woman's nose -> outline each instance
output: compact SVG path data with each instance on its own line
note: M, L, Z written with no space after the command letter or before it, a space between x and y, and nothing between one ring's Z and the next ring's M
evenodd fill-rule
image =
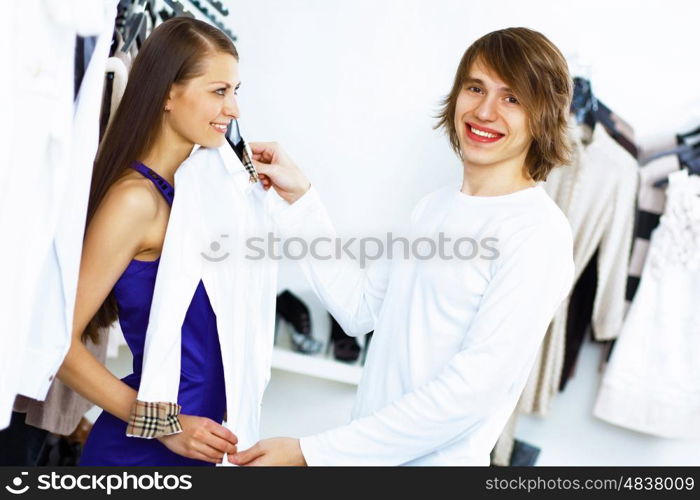
M234 119L238 119L240 116L240 110L235 95L225 101L223 112L226 116L232 117Z

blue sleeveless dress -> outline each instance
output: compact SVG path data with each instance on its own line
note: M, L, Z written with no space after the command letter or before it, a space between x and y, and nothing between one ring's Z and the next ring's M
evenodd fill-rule
M221 424L226 410L225 383L215 315L202 282L200 281L186 314L182 328L181 373L178 402L182 406L181 414L205 416ZM103 410L93 427L83 450L80 466L213 466L209 463L183 457L172 452L156 439L126 437L126 423ZM138 391L140 382L146 332L159 262L160 258L154 261L132 260L113 288L118 308L120 325L126 341L133 355L133 373L121 380ZM171 206L174 198L174 188L164 179L143 164L136 163L131 166L154 183Z

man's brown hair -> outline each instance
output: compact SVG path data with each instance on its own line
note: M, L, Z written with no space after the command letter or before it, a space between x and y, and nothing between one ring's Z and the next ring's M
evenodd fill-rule
M460 145L454 121L457 98L474 63L478 60L498 75L511 88L528 115L528 124L533 140L526 158L526 167L529 174L536 181L545 180L552 168L568 163L571 148L567 136L567 125L572 92L572 84L565 59L557 47L541 33L522 27L498 30L483 36L474 42L465 52L458 67L451 92L443 101L436 128L445 127L450 143L455 152L460 156Z

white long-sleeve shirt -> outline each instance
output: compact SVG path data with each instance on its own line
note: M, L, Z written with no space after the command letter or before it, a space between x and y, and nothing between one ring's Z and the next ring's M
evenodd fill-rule
M263 237L273 229L272 213L277 208L286 208L286 203L271 190L266 192L259 183L250 185L248 174L229 145L216 149L199 148L178 169L175 175L175 199L172 207L155 285L144 349L143 371L137 400L148 403L177 403L180 379L181 329L189 305L200 280L203 282L216 317L224 371L227 408L227 424L238 437L241 449L258 441L259 417L263 391L269 379L273 343L277 269L276 260L248 260L247 238ZM144 437L143 428L139 427L132 435Z
M397 244L393 261L386 265L376 265L364 273L354 262L305 260L301 266L322 301L348 334L360 334L375 331L363 372L350 424L299 440L308 465L489 465L489 455L525 384L548 325L557 307L568 293L573 280L572 236L570 226L558 207L539 186L503 196L479 197L462 194L456 186L430 193L414 209L409 233L411 242L426 236L438 243L440 234L451 239L442 252L447 256L458 238L470 238L478 244L479 252L473 259L447 259L396 258L404 250ZM285 236L334 237L334 230L313 187L277 221ZM429 256L431 244L425 240L416 245L416 255ZM459 252L464 257L474 254L470 241L463 239Z

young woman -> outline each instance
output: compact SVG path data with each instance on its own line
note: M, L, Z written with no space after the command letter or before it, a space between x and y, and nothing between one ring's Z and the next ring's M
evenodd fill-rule
M181 432L154 439L127 438L126 429L139 386L146 331L155 281L174 194L174 173L196 145L215 148L224 144L226 125L240 115L235 95L239 84L237 50L222 32L201 21L175 17L156 28L144 44L133 64L125 94L99 149L94 168L76 303L72 345L57 376L67 385L105 410L95 424L83 451L81 465L210 465L221 462L224 453L236 451L237 437L221 425L226 407L223 372L215 315L201 281L190 304L182 329L182 363L179 395ZM81 338L98 338L98 332L118 318L125 337L134 358L133 373L119 381L86 350Z

